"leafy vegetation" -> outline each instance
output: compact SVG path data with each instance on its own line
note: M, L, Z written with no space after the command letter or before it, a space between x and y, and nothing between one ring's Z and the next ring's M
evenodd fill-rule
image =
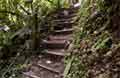
M68 62L70 58L74 56L75 57L73 61L67 77L65 78L115 78L119 77L119 72L118 74L119 67L117 67L119 62L117 59L120 59L120 58L116 56L119 56L119 51L118 53L119 47L119 28L119 24L118 22L120 9L119 8L119 1L117 0L84 0L82 4L80 9L79 16L78 16L80 19L77 26L75 26L76 29L73 35L74 35L74 49L72 55L68 56L66 59L67 64L69 64ZM115 22L116 20L117 22ZM114 70L115 69L117 70Z
M77 18L79 19L76 24L79 24L74 26L75 30L74 34L73 32L74 40L73 39L74 48L70 56L65 57L66 68L64 72L64 78L119 78L120 55L119 51L120 47L119 39L120 41L120 33L119 35L120 25L119 21L120 19L120 4L119 6L120 1L118 0L80 0L81 4ZM38 49L40 52L42 48L38 48L40 45L41 39L45 37L52 29L51 21L52 21L51 15L54 15L55 10L59 10L62 8L69 8L70 6L70 1L68 0L0 0L0 77L3 78L21 78L20 73L21 69L27 66L25 64L29 64L29 60L31 60L30 54L37 54Z
M68 1L64 0L25 0L0 0L0 77L3 78L20 78L19 71L21 71L22 68L26 66L27 63L29 63L31 53L32 54L36 54L37 52L35 51L42 49L37 47L41 46L40 45L40 40L46 36L45 34L47 34L50 29L51 26L50 23L51 18L50 17L51 14L58 9L65 7L69 7ZM43 33L44 29L46 32Z

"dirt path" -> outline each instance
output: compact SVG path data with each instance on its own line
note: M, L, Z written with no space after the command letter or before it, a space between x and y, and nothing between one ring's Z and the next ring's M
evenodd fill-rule
M73 20L73 19L76 15L76 13L78 9L79 8L71 8L66 10L64 10L56 14L57 15L52 17L56 20L53 20L53 21L56 25L54 27L54 32L49 35L47 39L43 40L43 46L45 49L44 53L42 54L44 55L39 55L39 56L32 60L32 64L27 68L26 69L23 73L24 78L63 78L64 64L64 57L69 54L67 51L67 50L69 47L72 41L72 36L73 30L74 30L72 26L76 23Z

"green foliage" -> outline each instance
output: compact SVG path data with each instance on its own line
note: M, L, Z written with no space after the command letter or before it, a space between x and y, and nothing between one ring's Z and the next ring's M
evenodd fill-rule
M73 57L68 61L68 65L67 63L66 67L64 71L64 78L66 78L71 68L73 60L74 60L74 57Z
M43 25L44 27L46 23L50 22L49 15L53 12L60 8L67 7L70 5L65 1L67 0L33 0L33 2L29 2L28 0L0 0L0 27L8 26L11 29L7 31L1 30L0 31L0 77L3 78L8 78L13 77L11 78L16 78L18 73L17 73L21 68L22 64L25 62L26 58L22 58L21 56L25 56L25 57L31 54L29 51L29 53L24 52L28 45L31 46L32 44L32 47L28 47L28 49L30 49L36 47L36 43L37 45L40 41L38 40L41 40L43 33L40 32L41 29L42 31ZM23 59L22 61L20 63L15 61L19 59L19 60ZM17 53L20 53L20 55L18 58ZM26 42L30 40L31 41L32 39L32 42ZM17 56L17 58L15 59L13 59L13 58ZM4 73L4 75L1 74Z
M28 3L24 0L16 0L18 1L14 0L1 0L0 3L1 3L0 8L0 24L1 26L8 25L6 26L10 27L12 34L15 33L24 27L30 27L30 29L31 29L33 33L32 32L33 36L33 42L35 42L34 40L36 39L36 35L34 34L38 34L34 32L38 32L40 31L36 29L40 29L42 25L43 24L48 21L45 19L50 17L47 16L52 12L59 8L62 8L65 4L68 5L67 1L63 0L62 1L56 0L33 0L33 2L32 3ZM36 22L37 24L35 24ZM36 27L34 26L36 25Z
M71 54L73 55L66 58L66 62L68 63L66 67L65 73L64 77L67 78L87 78L85 77L86 67L85 68L84 64L82 64L81 60L78 54Z
M99 63L98 59L101 59L100 61L102 61L102 58L106 55L103 55L106 53L112 48L113 44L113 35L112 31L114 31L115 30L111 28L114 26L112 26L115 19L113 18L114 14L116 15L118 11L115 11L115 6L119 6L118 5L117 1L110 0L83 0L82 3L81 8L80 6L79 16L78 16L80 19L78 23L79 24L75 26L76 29L73 35L74 35L74 48L72 57L75 56L77 60L72 62L71 70L70 70L68 78L91 78L89 74L90 70L90 67L92 67L91 70L92 72L92 68L94 68L94 66L90 66L96 64L98 61ZM70 56L67 58L70 59ZM106 58L103 59L107 59L107 56ZM93 72L90 73L94 74ZM116 41L116 42L120 43L117 41ZM117 25L119 26L118 23ZM118 7L117 8L118 10Z

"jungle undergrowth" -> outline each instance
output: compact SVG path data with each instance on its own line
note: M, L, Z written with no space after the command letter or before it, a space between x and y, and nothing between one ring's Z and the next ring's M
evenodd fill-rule
M73 42L74 46L74 50L73 50L71 55L67 57L66 58L66 65L69 64L69 60L74 56L75 57L73 61L72 62L68 75L66 78L99 78L99 76L104 75L104 74L108 76L107 78L110 78L108 72L104 71L104 72L100 74L100 73L95 72L97 69L97 67L95 68L96 63L101 66L101 68L98 69L102 69L102 64L103 63L99 64L98 63L101 61L108 58L108 56L106 56L113 48L114 45L119 45L119 41L114 41L115 39L115 37L113 37L113 32L112 34L113 28L112 30L113 24L110 24L115 22L111 21L111 19L115 19L112 17L118 13L118 12L116 9L119 7L117 1L97 0L86 0L88 1L83 1L83 3L80 8L79 13L80 21L79 19L78 25L74 26L76 30L75 31L73 34L74 38ZM109 71L109 73L111 72L112 74L112 71ZM101 70L97 71L100 72L101 72ZM104 64L107 65L107 64L108 63ZM114 78L114 76L111 77Z

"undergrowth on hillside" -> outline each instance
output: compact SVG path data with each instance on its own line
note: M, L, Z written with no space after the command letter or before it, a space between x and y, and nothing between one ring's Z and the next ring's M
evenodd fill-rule
M120 27L119 20L120 20L119 17L120 10L119 1L117 0L84 0L80 8L78 17L80 19L77 26L74 26L76 30L75 31L73 35L74 36L74 40L73 42L74 46L74 50L73 50L71 55L67 57L66 58L66 68L69 66L69 69L66 78L118 78L120 77L119 73L120 67L119 69L120 64L118 59L120 59L119 54L120 56L119 49L120 49L119 42L120 38L119 36L119 32L118 32ZM72 62L70 66L67 64L69 64L70 61L69 61L74 55L74 59L72 59Z

